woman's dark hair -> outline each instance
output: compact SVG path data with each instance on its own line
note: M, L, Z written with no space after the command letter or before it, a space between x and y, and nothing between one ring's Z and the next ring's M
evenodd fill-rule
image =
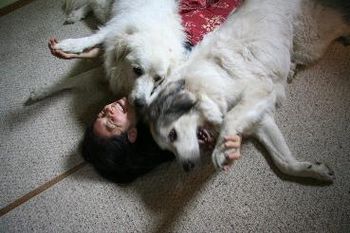
M93 164L96 170L104 177L116 183L128 183L151 170L160 164L175 158L172 153L160 149L153 139L148 128L144 124L140 123L137 126L137 137L134 143L129 142L126 132L120 135L109 138L106 138L98 136L93 132L93 123L86 129L82 145L82 154L85 160Z

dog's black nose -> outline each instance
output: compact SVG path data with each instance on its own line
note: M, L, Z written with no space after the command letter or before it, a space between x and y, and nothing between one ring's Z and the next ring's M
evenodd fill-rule
M195 166L195 164L194 163L190 161L185 161L187 162L183 162L183 165L182 163L184 171L187 172L191 171Z
M137 108L141 108L145 106L146 102L144 99L142 99L138 98L134 100L134 106Z

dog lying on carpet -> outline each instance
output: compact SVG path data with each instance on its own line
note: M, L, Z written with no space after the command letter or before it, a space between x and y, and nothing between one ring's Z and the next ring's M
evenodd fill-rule
M90 9L94 9L94 12L102 22L107 19L110 10L108 6L112 5L111 15L105 26L101 27L96 33L89 36L75 39L67 39L55 44L54 49L63 51L69 53L77 54L85 52L101 44L104 49L104 66L108 82L112 92L120 96L128 96L133 88L141 80L146 83L148 89L153 89L163 81L166 76L170 75L174 68L182 62L185 56L186 52L184 45L185 41L185 36L178 11L177 1L171 0L136 0L132 1L124 0L106 1L80 0L66 0L66 8L68 15L66 22L72 23L84 17ZM28 99L27 104L38 101L48 96L66 89L70 89L80 85L85 82L89 72L88 73L69 79L63 81L53 86L40 88L33 91Z
M274 162L283 173L293 176L308 177L330 182L335 178L334 173L324 164L297 160L290 151L274 119L273 112L285 97L285 86L288 75L291 75L296 64L308 65L321 57L331 42L340 38L346 41L350 34L349 15L338 9L349 10L350 3L338 1L339 5L325 1L301 0L290 1L278 0L245 0L241 7L216 31L208 35L192 52L188 60L167 79L172 81L163 84L155 91L148 93L147 98L141 101L148 103L145 108L154 138L160 146L173 152L186 171L192 169L206 149L205 144L213 142L217 139L211 159L217 168L223 168L229 162L224 144L224 137L228 135L242 134L255 136L268 150ZM138 97L143 99L144 93Z

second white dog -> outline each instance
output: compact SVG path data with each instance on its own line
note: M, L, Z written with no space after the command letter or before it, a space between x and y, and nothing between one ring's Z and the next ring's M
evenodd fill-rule
M240 9L229 18L220 29L210 34L194 49L185 65L180 68L167 80L174 80L158 90L155 94L149 94L146 101L150 103L148 113L152 131L155 139L162 148L171 150L176 156L186 170L193 168L201 154L202 142L210 142L214 138L218 138L212 156L212 160L216 167L222 168L230 162L225 156L224 137L229 135L246 134L255 136L263 143L270 153L274 162L281 171L289 175L314 178L325 181L332 181L335 175L325 164L298 161L291 153L273 117L273 112L275 108L284 98L286 80L294 64L309 64L320 58L330 43L336 39L350 34L350 28L345 19L343 13L335 9L320 4L320 1L304 0L287 1L283 0L246 0Z

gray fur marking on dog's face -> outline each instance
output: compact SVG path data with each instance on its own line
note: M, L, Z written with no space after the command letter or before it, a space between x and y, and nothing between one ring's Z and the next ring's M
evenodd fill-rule
M194 96L189 92L185 90L185 80L182 79L180 80L168 83L149 107L148 112L148 116L149 120L155 123L163 125L168 125L177 119L184 114L191 110L196 103Z
M180 80L167 83L147 109L147 115L153 137L161 148L169 150L173 152L186 171L191 170L199 159L200 154L200 150L197 138L198 119L197 114L192 114L196 105L196 99L194 95L185 88L185 79Z

